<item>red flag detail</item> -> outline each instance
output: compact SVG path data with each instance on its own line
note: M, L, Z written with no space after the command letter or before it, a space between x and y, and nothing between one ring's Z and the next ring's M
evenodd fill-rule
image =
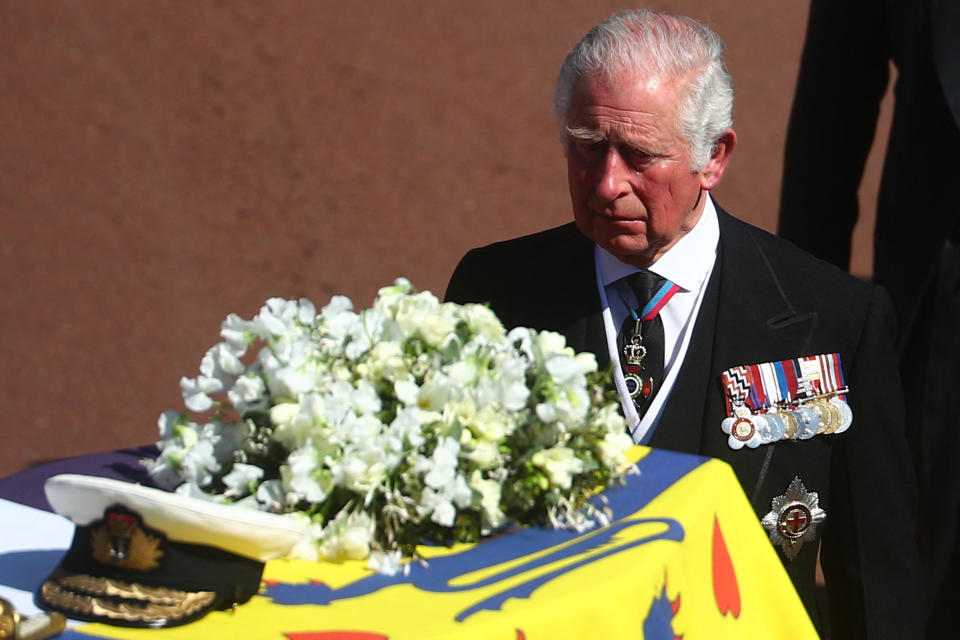
M717 517L715 515L713 538L712 568L714 593L716 602L722 616L732 612L733 618L738 618L741 610L741 603L738 586L734 569Z

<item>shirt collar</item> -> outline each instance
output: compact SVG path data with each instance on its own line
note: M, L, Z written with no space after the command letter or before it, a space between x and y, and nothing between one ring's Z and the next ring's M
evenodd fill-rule
M709 194L705 192L706 200L703 212L695 227L650 266L649 270L679 285L684 291L697 291L704 279L709 275L716 258L716 252L719 241L719 225L715 207ZM638 271L637 267L622 262L604 249L597 246L597 263L605 287L620 279Z

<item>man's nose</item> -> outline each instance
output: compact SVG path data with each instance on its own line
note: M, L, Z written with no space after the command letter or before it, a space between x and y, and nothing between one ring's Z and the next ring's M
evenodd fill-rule
M596 189L597 197L607 202L611 202L630 193L632 189L629 180L630 172L629 168L616 148L609 148L600 168Z

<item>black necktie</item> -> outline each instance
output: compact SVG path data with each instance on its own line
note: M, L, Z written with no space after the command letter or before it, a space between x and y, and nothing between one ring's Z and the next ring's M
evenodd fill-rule
M621 364L628 390L640 415L644 414L650 402L662 384L664 373L664 337L663 324L658 312L653 318L642 322L638 320L643 309L667 280L645 269L628 276L625 280L637 299L637 307L634 314L629 314L625 319L618 334L618 345Z

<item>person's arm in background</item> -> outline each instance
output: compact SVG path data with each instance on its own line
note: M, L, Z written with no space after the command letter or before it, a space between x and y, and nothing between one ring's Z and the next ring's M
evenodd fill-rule
M851 237L858 215L857 194L867 156L873 140L880 103L887 87L889 72L889 57L883 0L812 0L807 31L786 140L778 234L810 252L844 269L849 270Z

